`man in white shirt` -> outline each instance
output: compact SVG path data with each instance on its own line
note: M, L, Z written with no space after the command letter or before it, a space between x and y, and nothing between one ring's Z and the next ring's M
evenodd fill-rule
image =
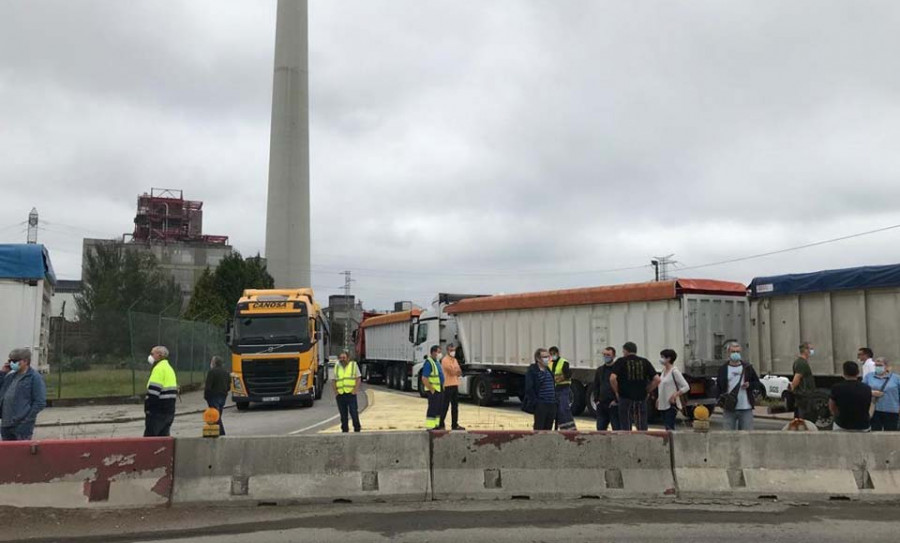
M862 380L869 374L874 372L876 365L874 361L874 353L869 347L861 347L858 351L858 359L861 366Z

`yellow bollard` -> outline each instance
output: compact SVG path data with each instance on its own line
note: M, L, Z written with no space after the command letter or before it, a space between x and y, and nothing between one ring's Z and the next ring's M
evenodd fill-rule
M204 428L203 426L202 436L205 437L216 438L220 436L220 430L218 425L219 417L219 413L217 409L210 407L203 412Z
M710 428L710 421L709 423L710 413L708 409L705 405L699 405L695 407L693 414L693 427L696 432L708 432Z

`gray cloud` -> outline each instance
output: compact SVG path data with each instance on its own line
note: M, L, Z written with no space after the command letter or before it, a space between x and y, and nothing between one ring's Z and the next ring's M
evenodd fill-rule
M688 266L787 247L898 222L900 157L893 148L900 135L900 74L894 69L900 6L889 2L625 2L357 0L310 0L310 42L314 287L334 294L343 269L354 269L357 290L370 306L385 307L396 298L427 302L436 291L507 292L648 279L649 269L604 273L587 272L647 264L651 255L673 253ZM19 238L15 226L36 205L48 223L43 233L61 276L78 276L81 236L118 235L130 228L136 194L155 186L184 188L186 196L206 201L205 230L230 235L236 247L249 255L263 250L275 2L201 1L34 1L0 3L0 150L0 185L8 217L0 222L0 242ZM683 273L747 281L755 275L897 261L895 232L773 257Z

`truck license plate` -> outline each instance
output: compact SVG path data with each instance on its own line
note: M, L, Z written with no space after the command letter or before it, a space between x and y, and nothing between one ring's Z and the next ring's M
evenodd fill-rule
M265 397L261 400L264 402L277 402L281 399L278 397Z

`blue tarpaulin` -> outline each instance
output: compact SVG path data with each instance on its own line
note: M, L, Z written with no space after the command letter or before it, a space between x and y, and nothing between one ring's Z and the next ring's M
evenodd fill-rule
M41 280L46 279L55 285L56 279L49 256L45 246L38 244L0 244L0 279L29 280Z
M871 266L776 276L755 278L751 283L749 289L751 297L756 298L840 290L900 287L900 264L879 266Z

